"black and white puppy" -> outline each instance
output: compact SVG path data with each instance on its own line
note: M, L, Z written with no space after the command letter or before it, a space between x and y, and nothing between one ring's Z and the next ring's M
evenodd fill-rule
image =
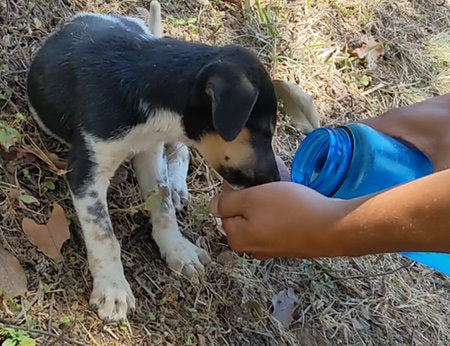
M28 94L34 116L42 128L71 147L69 156L67 177L75 208L80 221L87 249L89 268L93 277L93 291L89 302L97 307L100 318L117 321L126 318L127 312L135 308L135 301L122 267L119 244L114 235L108 212L106 196L110 178L124 160L131 157L143 197L165 187L170 191L160 209L150 211L153 227L152 235L163 257L171 268L188 276L196 276L209 260L207 253L184 238L177 227L176 210L182 208L188 197L186 178L189 161L189 153L186 145L197 148L211 167L215 168L229 183L243 187L280 180L271 144L272 136L275 128L277 102L270 77L255 55L245 49L234 46L215 47L153 36L144 23L134 18L113 15L79 14L47 39L32 62L28 76Z

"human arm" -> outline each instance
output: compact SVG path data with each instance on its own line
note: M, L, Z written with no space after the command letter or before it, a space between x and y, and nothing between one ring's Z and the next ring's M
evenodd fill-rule
M316 257L357 256L377 253L407 251L419 251L450 252L450 169L405 184L375 195L348 200L343 200L327 198L308 188L297 184L283 182L268 184L240 191L227 190L211 201L211 210L215 216L222 217L223 225L231 246L236 252L249 253L258 258L285 257L312 258Z
M450 93L444 95L432 98L416 104L391 110L379 116L362 121L362 122L378 131L386 134L392 137L400 138L407 142L411 143L428 156L432 162L434 171L439 171L450 167Z
M441 246L446 246L445 250L427 250L450 252L447 233L438 232L440 228L435 226L435 221L426 217L436 215L439 223L450 219L445 208L439 210L439 205L435 205L429 191L438 193L440 203L449 202L450 196L446 195L449 185L448 170L446 176L434 175L378 194L347 201L326 198L307 188L296 184L284 183L268 184L237 192L226 191L212 202L212 209L216 216L223 216L223 223L233 249L240 252L249 252L260 257L314 257L348 255L353 256L376 252L411 251L411 246L423 245L415 251L428 251L423 247L429 246L432 239L428 241L423 237L427 234L414 231L417 227L442 240ZM450 168L450 93L410 106L390 111L379 117L367 120L366 124L391 136L400 138L414 145L431 159L435 172ZM422 188L430 200L417 197ZM409 221L414 221L412 230L408 228ZM415 215L420 215L423 219L411 219ZM380 211L385 215L381 219L377 216ZM359 238L354 235L359 232L364 236ZM378 233L381 239L374 239ZM391 222L389 226L381 222ZM402 231L397 227L406 227ZM418 190L414 186L421 186ZM365 221L359 223L354 220Z

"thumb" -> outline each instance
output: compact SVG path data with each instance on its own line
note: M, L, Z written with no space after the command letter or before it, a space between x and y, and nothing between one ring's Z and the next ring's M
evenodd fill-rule
M213 198L210 203L210 209L212 214L216 217L225 218L243 215L243 203L245 196L245 190L233 191L235 190L228 190L221 193Z

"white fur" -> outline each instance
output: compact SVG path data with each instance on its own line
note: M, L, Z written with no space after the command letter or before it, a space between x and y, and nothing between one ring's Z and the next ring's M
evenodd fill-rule
M77 14L72 18L80 18L89 16L103 19L115 24L119 24L124 28L128 30L129 30L123 23L120 19L108 14L94 13L86 12L82 12ZM145 37L148 38L153 38L154 36L150 30L146 25L144 21L138 18L131 17L127 16L122 17L138 25L145 33Z
M148 122L134 127L123 137L105 141L86 134L85 139L96 163L96 171L91 184L82 198L73 197L75 207L81 223L88 253L89 266L94 280L94 286L90 302L98 307L99 316L103 319L118 320L124 319L128 310L134 309L134 298L123 273L123 269L120 259L120 247L114 235L107 208L106 194L110 179L122 162L128 158L133 158L133 163L142 194L145 197L163 187L169 188L169 196L163 200L161 208L151 211L153 230L152 235L160 249L161 254L171 268L190 277L194 277L204 269L203 264L210 262L207 253L184 238L178 229L175 208L181 209L188 198L186 179L189 162L189 153L186 146L177 142L186 141L180 115L166 110L161 110L149 115ZM93 215L92 209L95 204L103 206L100 217ZM141 110L150 112L150 106L142 102ZM175 143L167 146L167 159L164 146L166 142Z
M181 143L167 144L166 151L167 156L168 176L169 184L172 195L172 200L176 210L180 211L188 204L188 194L187 181L186 181L189 165L190 156L188 147Z
M155 37L160 38L162 37L162 29L161 10L160 5L158 1L154 0L150 3L150 15L149 22L148 24L151 32Z
M92 196L88 193L84 198L78 198L72 195L75 208L82 227L85 242L87 250L89 266L90 271L93 277L93 289L90 300L90 304L97 306L99 317L103 319L107 319L116 321L125 319L128 310L135 309L135 300L130 287L125 277L120 257L120 246L114 235L108 212L106 198L107 188L109 184L109 180L106 175L99 174L92 186L88 189L92 193L94 190L97 196ZM104 207L104 217L95 217L88 210L100 200Z
M170 195L163 199L161 207L155 210L151 210L151 215L153 228L152 235L160 250L161 255L172 269L189 277L195 277L204 270L203 264L207 264L210 260L207 254L204 250L197 247L182 236L179 230L177 222L175 208L172 201L172 196L173 190L169 189ZM164 159L164 145L160 145L137 155L133 160L133 164L140 187L143 196L148 196L152 193L155 193L161 187L170 188L167 173L167 163ZM182 176L179 172L174 174L185 181L187 175Z

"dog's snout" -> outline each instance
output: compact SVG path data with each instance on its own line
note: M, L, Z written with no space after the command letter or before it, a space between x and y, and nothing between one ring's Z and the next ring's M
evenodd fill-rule
M274 170L274 171L266 173L256 173L255 175L254 184L252 185L259 185L273 182L280 181L280 175L278 171L279 170Z

